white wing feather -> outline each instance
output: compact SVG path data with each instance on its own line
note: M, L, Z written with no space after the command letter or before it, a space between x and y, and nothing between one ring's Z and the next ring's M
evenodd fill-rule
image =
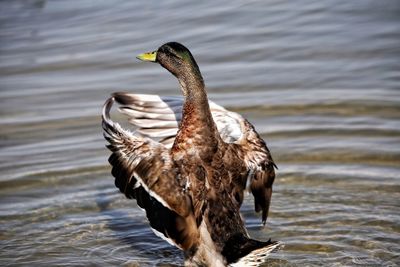
M129 117L129 122L137 127L136 131L143 136L157 140L165 145L166 147L171 148L173 144L174 138L178 130L179 123L181 119L183 101L183 97L176 97L141 94L116 93L112 96L121 104L119 111ZM221 136L224 141L228 143L235 143L243 136L243 125L244 121L243 117L236 113L227 110L211 101L209 101L212 115Z

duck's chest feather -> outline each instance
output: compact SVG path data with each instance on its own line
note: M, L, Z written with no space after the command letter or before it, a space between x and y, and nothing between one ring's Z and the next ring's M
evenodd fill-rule
M183 117L173 146L171 150L173 158L176 162L201 160L202 161L210 161L218 149L221 148L221 141L216 127L210 113L197 103L188 102L184 104L183 113Z

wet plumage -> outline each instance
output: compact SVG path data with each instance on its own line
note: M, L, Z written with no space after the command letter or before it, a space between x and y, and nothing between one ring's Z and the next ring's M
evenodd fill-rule
M263 224L267 218L275 174L274 169L275 165L266 145L249 122L238 114L227 110L208 100L200 70L189 50L179 43L166 43L155 52L143 54L139 58L143 60L157 62L177 77L184 97L162 97L151 95L139 95L124 93L115 93L106 103L103 110L103 124L104 134L112 154L109 159L116 185L127 197L136 199L138 205L146 210L146 214L152 228L171 243L185 251L185 265L203 265L222 266L260 255L264 255L277 246L277 242L253 240L249 237L239 213L247 180L254 197L256 211L261 211ZM130 122L138 128L135 134L121 127L110 119L109 112L114 101L120 103L120 111L128 116Z

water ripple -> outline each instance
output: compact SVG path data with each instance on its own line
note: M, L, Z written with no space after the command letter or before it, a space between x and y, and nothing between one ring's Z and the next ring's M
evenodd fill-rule
M400 166L400 95L398 1L326 1L306 0L295 3L279 1L205 1L192 3L176 0L159 2L111 1L81 1L72 5L69 1L0 1L0 172L0 257L4 266L56 266L60 265L77 266L182 266L183 254L152 234L147 224L146 217L133 201L124 198L114 186L101 133L100 112L105 99L115 90L168 95L180 94L176 80L158 65L135 62L135 55L168 41L177 40L190 47L202 70L211 99L249 119L268 143L278 167L270 214L266 227L261 226L259 215L255 214L251 196L247 195L242 210L250 235L259 239L273 239L282 241L286 247L271 256L263 266L399 266L400 215L398 210ZM113 118L123 122L123 117L113 112Z

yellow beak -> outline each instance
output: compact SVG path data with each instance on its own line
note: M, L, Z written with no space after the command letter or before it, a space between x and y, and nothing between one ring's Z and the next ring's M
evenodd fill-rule
M155 50L154 52L144 53L141 54L137 56L138 59L143 61L156 62L156 56L157 52Z

